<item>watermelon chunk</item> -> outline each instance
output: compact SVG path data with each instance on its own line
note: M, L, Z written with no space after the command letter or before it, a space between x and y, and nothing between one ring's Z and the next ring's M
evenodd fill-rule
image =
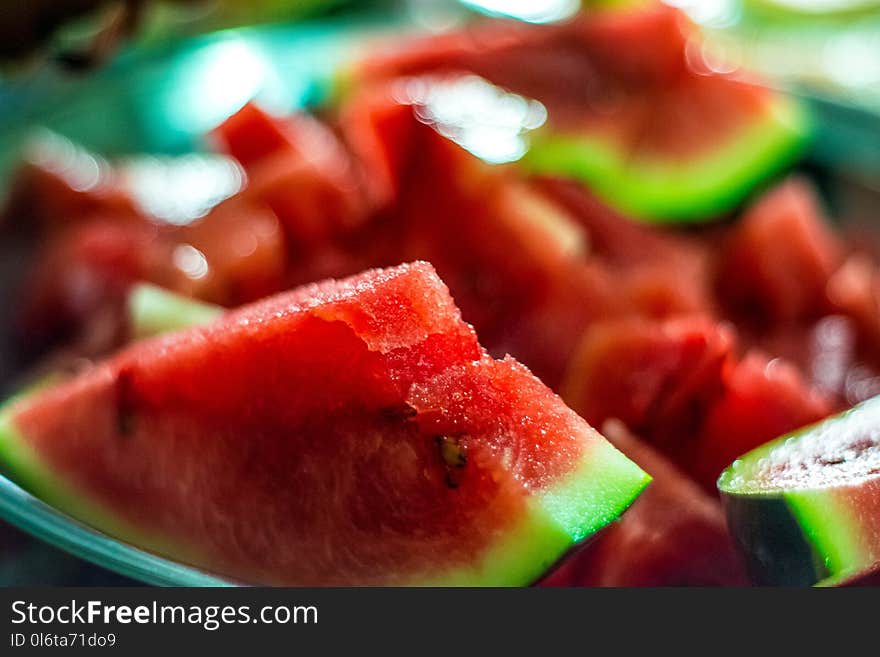
M835 235L820 206L817 196L806 180L791 177L765 194L749 207L723 247L718 276L718 292L729 313L739 320L761 326L770 324L813 319L827 312L830 306L826 290L829 280L841 261L844 249L841 239Z
M561 389L563 398L595 427L612 418L620 419L634 432L638 432L670 454L679 455L688 450L709 408L721 394L724 368L731 359L734 340L732 332L726 327L704 317L682 317L661 322L636 317L608 320L591 325L585 332Z
M534 171L571 177L585 182L610 203L632 215L651 220L699 220L718 215L735 207L758 183L797 159L809 133L809 118L796 102L737 73L721 72L693 55L702 52L696 30L678 10L653 2L649 6L597 13L584 12L565 24L529 26L503 21L485 21L456 32L423 38L367 57L350 76L356 82L432 73L473 72L494 83L542 102L548 109L548 124L532 136L532 145L523 162Z
M543 178L536 181L537 186L549 199L558 204L586 229L590 248L590 258L607 269L614 280L615 295L634 313L660 319L680 315L703 313L715 306L711 280L713 260L709 245L686 234L660 230L622 215L604 203L582 185L574 181L552 178Z
M417 263L305 287L226 314L214 322L139 343L72 380L10 402L1 415L0 454L15 476L48 501L106 532L152 550L242 581L275 584L525 584L535 579L570 548L617 517L647 483L647 476L603 439L524 368L511 359L496 361L485 355L430 265Z
M740 457L722 475L718 482L731 528L748 562L753 579L760 584L811 585L826 579L828 584L852 582L869 579L880 558L880 444L876 427L880 416L880 398L875 397L842 414L794 433L783 436Z
M248 174L248 185L245 194L269 205L283 223L291 249L301 251L341 233L349 232L367 218L367 202L355 163L330 129L317 120L302 113L283 118L270 116L255 105L248 104L217 128L213 134L222 148L240 162Z
M139 223L123 225L109 217L74 224L45 241L37 251L35 262L26 275L22 302L17 320L21 343L28 352L37 352L47 344L62 338L76 338L86 331L93 333L96 325L108 323L112 342L118 332L118 313L129 286L137 280L147 278L152 263L170 259L170 254L159 238L157 227ZM106 333L102 327L97 333Z
M15 173L3 211L4 217L21 225L47 233L94 216L111 217L119 221L140 220L142 215L128 191L112 173L107 163L94 154L61 136L47 130L30 140L25 149L23 162Z
M103 351L119 343L114 339L91 340L97 324L107 324L114 336L121 325L123 303L128 290L136 281L149 281L190 296L225 305L235 305L257 299L282 288L288 261L283 234L278 218L265 205L237 196L219 203L202 218L183 226L162 226L144 218L128 221L102 215L86 218L54 231L40 245L26 281L19 321L22 343L35 350L61 338L79 338L86 334L91 342L105 342L96 351Z

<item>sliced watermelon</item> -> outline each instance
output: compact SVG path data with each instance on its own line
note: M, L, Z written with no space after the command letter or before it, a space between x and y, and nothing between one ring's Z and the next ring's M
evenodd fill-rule
M718 482L731 528L748 561L752 577L760 584L811 585L830 577L837 581L854 581L872 570L880 559L880 444L877 427L880 416L880 398L872 398L847 412L795 433L783 436L737 459L722 475Z
M617 207L636 216L656 220L693 220L711 217L735 207L757 183L793 161L801 153L810 128L804 110L791 99L694 57L701 49L695 29L678 10L659 4L611 12L586 13L562 25L526 26L503 21L486 21L457 32L406 43L389 52L372 53L350 76L356 81L451 71L472 71L499 85L541 101L549 111L547 127L535 134L525 161L532 170L581 179Z
M803 179L791 178L766 193L748 208L723 247L718 276L719 295L728 312L740 321L762 327L785 322L814 319L828 312L830 308L826 288L833 273L840 265L844 248L841 239L835 235L811 186Z
M542 583L549 586L743 586L749 582L726 525L724 514L717 499L704 491L657 451L628 432L621 422L609 421L603 427L603 432L610 442L652 474L652 484L620 520L603 531L588 549L580 551L567 560Z
M647 476L605 441L524 368L510 359L495 361L484 354L430 265L418 263L309 286L230 313L212 323L139 343L72 380L11 402L3 411L0 451L13 476L50 502L106 532L152 550L243 581L276 584L525 584L536 578L571 547L618 516L647 482Z

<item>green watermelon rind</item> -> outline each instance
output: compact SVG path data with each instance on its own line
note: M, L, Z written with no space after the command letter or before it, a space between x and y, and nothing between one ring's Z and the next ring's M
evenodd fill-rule
M531 173L564 176L583 181L604 200L619 210L642 220L659 223L707 221L735 208L757 185L792 164L802 155L811 135L811 121L804 106L790 98L778 94L762 117L715 149L682 163L635 157L628 159L616 146L599 135L577 135L547 130L535 134L522 163Z
M759 21L766 20L783 23L788 22L797 22L823 21L839 19L849 20L854 18L870 16L880 8L879 0L862 0L849 7L842 6L837 8L811 9L807 7L798 7L777 2L776 0L742 0L742 8L746 17Z
M420 586L521 586L536 581L574 547L620 517L650 482L651 477L603 439L589 443L580 466L563 480L547 490L533 494L528 501L528 509L517 525L504 531L493 546L487 549L476 564L468 567L458 567L438 577L414 583Z
M737 498L739 502L750 504L753 513L761 513L776 501L782 500L790 520L785 521L796 526L801 539L812 555L818 584L820 578L838 579L855 574L876 562L876 555L866 553L863 544L863 531L857 517L857 511L846 504L844 499L834 494L840 489L833 487L809 487L775 490L751 490L739 483L748 464L756 463L769 457L770 453L781 445L821 428L828 422L832 422L862 408L880 413L880 398L873 398L841 414L775 439L741 456L720 475L717 486L723 498Z
M784 493L785 501L817 555L821 557L825 569L832 576L842 575L867 564L860 546L860 528L851 515L853 511L823 490L804 490Z
M150 337L189 326L210 322L221 315L224 310L218 306L201 302L185 297L151 284L138 284L132 288L127 301L128 324L135 339Z

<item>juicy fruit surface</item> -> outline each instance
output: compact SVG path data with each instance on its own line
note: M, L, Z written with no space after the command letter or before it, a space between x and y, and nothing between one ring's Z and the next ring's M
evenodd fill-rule
M880 475L880 434L876 426L880 405L880 400L872 399L841 415L829 419L793 436L787 436L743 457L726 472L719 482L719 486L726 492L742 494L756 494L786 491L818 489L858 485Z
M463 571L479 582L479 557L504 548L504 537L524 531L533 543L561 550L612 518L583 516L570 525L540 518L565 518L564 508L591 484L576 479L553 511L541 512L541 500L578 473L594 454L618 470L625 485L599 514L618 513L644 484L643 476L519 364L487 358L429 265L417 264L367 274L346 281L316 284L225 315L218 322L139 344L76 379L14 404L7 416L28 451L75 493L106 508L120 525L101 528L124 536L129 526L152 548L246 581L307 584L394 584L453 581ZM560 555L550 551L503 575L524 584ZM543 543L541 531L559 534Z

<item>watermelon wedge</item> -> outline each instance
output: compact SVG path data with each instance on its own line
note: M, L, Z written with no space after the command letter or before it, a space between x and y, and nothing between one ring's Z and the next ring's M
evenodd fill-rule
M603 439L522 366L511 359L494 360L484 353L430 264L416 263L307 286L228 313L211 323L140 342L74 379L9 402L0 419L0 454L11 475L51 503L99 529L137 545L240 581L284 585L518 585L532 582L569 549L617 517L647 484L649 477Z
M752 577L760 584L811 585L822 581L856 581L875 567L880 558L880 440L877 427L880 420L880 398L875 397L842 414L795 433L786 435L740 457L722 475L718 482L731 530L747 559Z
M349 84L430 73L473 72L496 84L544 103L548 112L547 124L532 135L532 146L523 161L532 171L580 179L615 207L640 218L661 221L703 220L732 209L760 182L794 161L803 149L810 131L808 116L798 103L704 57L697 30L681 12L665 5L652 3L613 11L583 12L570 21L556 25L524 25L502 20L478 22L459 31L409 41L371 54L349 74Z

